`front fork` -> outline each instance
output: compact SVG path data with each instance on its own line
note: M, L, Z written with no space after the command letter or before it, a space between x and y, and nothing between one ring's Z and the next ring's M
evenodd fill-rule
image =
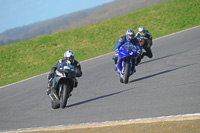
M137 60L131 59L128 61L124 61L126 62L122 61L122 76L124 73L124 69L125 63L130 63L130 69L131 67L130 71L130 75L133 74L135 67L135 65L133 65L137 62L135 61Z
M61 84L59 84L59 94L58 92L59 96L60 98L61 96L63 88L63 85Z

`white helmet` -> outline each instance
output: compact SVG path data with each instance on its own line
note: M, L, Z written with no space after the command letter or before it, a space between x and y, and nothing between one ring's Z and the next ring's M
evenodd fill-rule
M72 50L67 50L66 52L65 50L64 57L66 59L67 63L71 63L70 64L74 62L74 54Z
M146 30L144 26L140 26L138 29L138 31L141 36L145 36L146 34Z

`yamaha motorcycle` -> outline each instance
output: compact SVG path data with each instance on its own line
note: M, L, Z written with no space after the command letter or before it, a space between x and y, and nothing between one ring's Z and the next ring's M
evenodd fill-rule
M118 57L117 64L117 71L119 74L120 78L120 82L123 83L127 84L130 76L135 72L135 64L137 57L137 52L136 48L132 43L128 42L121 46L121 49L120 47Z
M73 89L75 85L75 78L76 72L75 74L75 69L72 65L65 63L67 62L61 62L57 67L51 88L52 91L51 92L49 95L51 99L51 105L53 109L55 109L60 108L58 107L64 108L66 107L67 101L71 94L71 92Z

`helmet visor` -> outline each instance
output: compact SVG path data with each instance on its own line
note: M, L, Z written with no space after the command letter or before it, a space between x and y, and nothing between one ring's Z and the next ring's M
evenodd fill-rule
M140 34L143 36L145 36L145 31L141 31Z
M133 39L134 35L128 35L128 37L129 39Z
M67 60L71 62L73 62L74 58L73 56L69 56L71 57L67 57Z

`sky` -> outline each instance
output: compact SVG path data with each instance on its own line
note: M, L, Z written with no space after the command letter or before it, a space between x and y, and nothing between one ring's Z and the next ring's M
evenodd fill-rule
M67 14L85 9L97 6L110 2L111 2L115 0L0 0L0 33L4 32L4 31L9 29L23 26L35 23L36 22L42 21L50 19Z

